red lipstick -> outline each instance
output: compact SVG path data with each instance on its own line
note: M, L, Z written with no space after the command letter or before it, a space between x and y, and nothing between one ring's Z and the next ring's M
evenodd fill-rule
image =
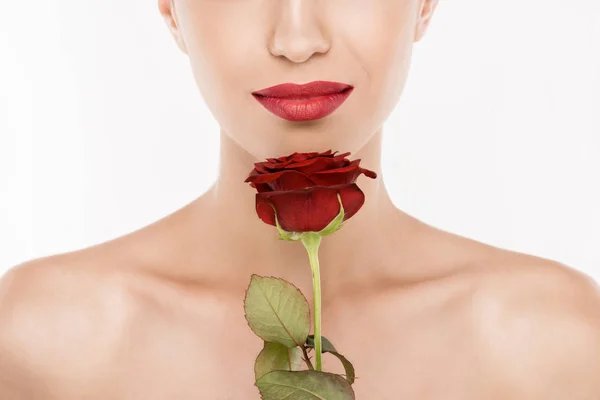
M280 117L289 121L306 121L320 119L334 112L348 97L354 88L350 85L336 82L322 81L314 81L309 83L301 85L290 83L286 83L253 92L252 94L267 110Z

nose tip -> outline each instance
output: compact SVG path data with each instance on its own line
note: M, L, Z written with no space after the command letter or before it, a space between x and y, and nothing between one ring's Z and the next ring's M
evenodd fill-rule
M278 0L280 7L280 17L275 28L270 42L269 49L271 54L277 57L284 57L295 63L301 63L306 61L314 55L319 53L323 54L328 52L330 48L330 40L328 39L318 23L315 10L311 7L311 3L300 0Z
M310 38L302 37L289 37L280 39L273 41L270 50L271 54L278 57L284 57L295 63L300 63L305 62L315 54L324 54L328 52L330 47L328 42L324 40L311 40Z

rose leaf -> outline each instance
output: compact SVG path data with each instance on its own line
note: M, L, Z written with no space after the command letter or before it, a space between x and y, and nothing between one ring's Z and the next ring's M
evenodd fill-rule
M319 371L272 371L261 377L256 383L263 400L355 400L355 395L353 389L347 381L339 375L331 373Z
M254 366L255 380L259 379L264 375L272 371L276 370L297 371L301 370L302 360L302 351L300 347L289 348L278 343L264 342L264 346L257 358Z
M333 345L326 337L322 336L321 338L322 344L322 353L329 353L333 355L339 359L344 367L346 374L346 378L349 383L353 384L355 380L355 370L353 366L350 361L337 351ZM314 335L309 335L306 342L305 346L308 348L313 348L313 350L315 346L314 341Z
M244 301L245 316L249 326L255 334L267 342L278 343L289 348L303 345L307 339L310 328L310 312L308 303L306 299L297 287L282 279L273 277L264 277L253 274Z

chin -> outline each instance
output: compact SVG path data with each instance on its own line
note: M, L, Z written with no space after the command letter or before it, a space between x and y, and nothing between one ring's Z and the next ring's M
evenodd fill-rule
M281 132L279 140L278 150L283 154L297 152L307 152L324 151L329 150L343 152L352 152L356 151L357 145L357 138L347 132L339 132L330 128L328 129L309 128L307 131L293 130L290 132Z
M251 131L242 131L243 135L233 135L233 139L254 157L260 161L270 158L286 156L295 152L301 153L308 152L322 152L330 149L340 153L349 152L354 155L373 136L364 134L369 130L353 132L347 128L356 123L356 118L339 123L339 127L334 127L334 121L325 119L298 123L288 123L278 124L274 127L273 122L267 123L255 123Z
M283 156L291 154L295 152L301 153L316 152L322 152L330 149L333 151L344 152L347 145L333 143L330 141L299 141L297 142L291 142L287 144L276 149L277 156Z

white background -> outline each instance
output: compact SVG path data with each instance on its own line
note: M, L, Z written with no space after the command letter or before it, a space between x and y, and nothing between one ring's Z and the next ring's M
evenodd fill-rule
M596 0L506 0L500 1L442 0L426 38L415 46L412 69L401 102L385 125L383 165L395 205L430 224L487 243L560 261L600 279L600 2ZM187 59L176 47L160 17L155 0L32 0L3 2L0 18L0 274L24 260L78 249L123 235L165 216L202 194L216 178L218 159L218 127L196 89Z

